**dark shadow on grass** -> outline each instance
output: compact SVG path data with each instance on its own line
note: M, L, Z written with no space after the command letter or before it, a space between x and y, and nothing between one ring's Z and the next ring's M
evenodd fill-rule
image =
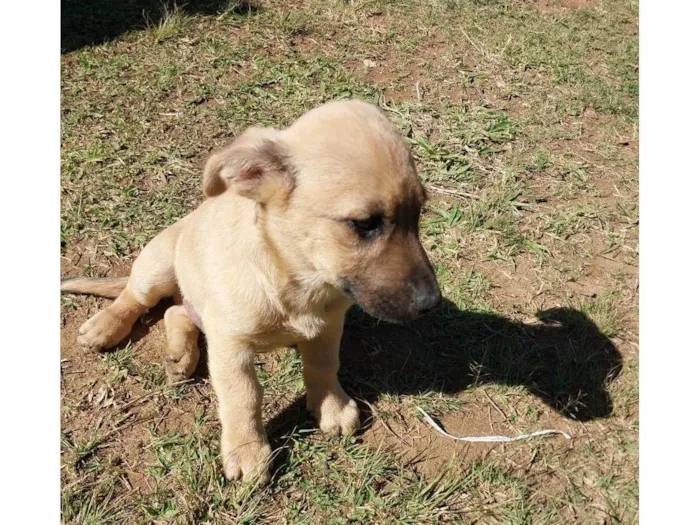
M171 12L176 4L184 14L192 15L196 14L215 15L225 10L239 14L251 14L257 11L254 3L242 0L185 0L173 2L173 0L61 0L61 53L67 53L88 46L101 44L115 39L125 32L133 30L139 30L158 23L162 18L166 9Z
M379 322L354 307L347 316L341 350L340 382L352 397L374 403L382 394L401 395L419 395L433 392L456 395L471 387L489 384L522 385L568 419L588 421L609 416L614 408L607 387L619 375L622 365L621 355L614 345L583 312L570 308L556 308L538 312L538 323L526 324L493 314L463 310L444 299L439 308L430 315L409 324L396 325ZM288 458L287 440L295 431L316 429L316 424L305 409L305 396L301 396L265 424L273 449L279 449L272 469L284 468ZM171 303L165 301L145 314L136 325L130 339L132 344L145 336ZM208 375L206 364L206 341L201 337L202 358L193 380L199 381ZM368 407L360 402L365 428L371 426L371 414Z
M538 313L539 323L525 324L492 314L461 310L446 299L433 314L407 325L394 325L378 322L355 308L348 315L341 350L341 382L350 395L374 403L381 394L414 395L436 392L455 395L474 385L493 384L522 385L567 418L584 421L610 416L613 407L607 386L621 371L621 355L614 345L584 313L571 308L555 308ZM310 423L301 398L266 424L273 442L296 427L305 428Z

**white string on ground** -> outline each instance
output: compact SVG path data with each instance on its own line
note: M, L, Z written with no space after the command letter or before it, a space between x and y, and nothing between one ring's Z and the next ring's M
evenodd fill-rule
M572 436L564 431L551 429L542 430L532 433L519 435L515 437L499 436L484 436L462 437L453 436L444 430L420 407L416 407L418 411L422 414L425 421L432 427L445 437L464 442L511 442L539 437L544 437L548 436L561 435L568 440L572 439Z

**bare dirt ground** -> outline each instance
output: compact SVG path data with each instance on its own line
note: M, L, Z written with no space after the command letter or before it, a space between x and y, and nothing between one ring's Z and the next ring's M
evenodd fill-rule
M206 154L252 124L283 126L324 100L354 96L382 105L410 142L431 199L422 219L423 240L436 267L446 301L436 314L401 328L378 323L359 311L350 312L343 343L341 380L364 409L364 427L357 437L329 439L319 434L304 408L300 361L291 349L259 358L268 433L278 451L273 482L263 490L225 482L219 466L216 409L204 362L191 382L168 387L160 361L164 340L161 305L144 315L130 340L111 353L89 355L75 344L78 325L107 303L102 299L66 296L61 299L62 516L65 523L635 523L638 518L638 244L637 3L616 1L434 0L426 2L307 0L256 3L191 1L186 7L163 9L159 2L128 0L115 7L109 2L66 2L62 21L62 270L64 275L126 275L141 246L201 202L200 171ZM420 406L454 435L517 434L548 428L565 430L575 439L549 438L506 444L465 444L442 438L419 418Z

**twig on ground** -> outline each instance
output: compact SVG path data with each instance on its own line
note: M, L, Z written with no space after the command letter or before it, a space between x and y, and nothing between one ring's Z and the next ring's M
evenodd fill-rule
M513 431L516 431L515 427L511 424L507 416L503 410L495 402L490 396L486 390L482 391L490 403L503 418L505 423L509 425Z
M480 200L480 197L474 194L457 190L454 190L437 186L433 184L426 184L426 187L435 192L438 193L457 196L462 197L466 199Z
M142 401L149 398L161 393L168 388L179 386L194 381L191 378L187 379L173 383L167 384L153 391L143 395L127 403L118 409L119 412L124 412L129 408Z

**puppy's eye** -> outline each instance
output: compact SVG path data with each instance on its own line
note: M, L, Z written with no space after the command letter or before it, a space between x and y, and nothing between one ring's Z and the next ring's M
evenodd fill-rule
M377 234L381 230L382 222L382 217L379 215L374 215L365 219L351 219L348 221L353 230L362 238L367 238Z

